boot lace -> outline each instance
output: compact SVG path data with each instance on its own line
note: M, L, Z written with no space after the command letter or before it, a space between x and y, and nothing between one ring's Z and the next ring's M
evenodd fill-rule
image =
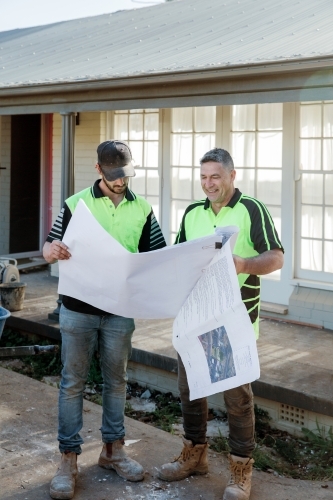
M248 478L248 473L252 472L251 471L251 464L246 465L235 462L231 459L230 460L230 470L231 476L229 482L229 484L235 484L243 487Z
M190 459L191 452L191 448L187 446L184 446L181 453L178 457L173 460L173 462L177 462L177 461L181 462L185 462Z

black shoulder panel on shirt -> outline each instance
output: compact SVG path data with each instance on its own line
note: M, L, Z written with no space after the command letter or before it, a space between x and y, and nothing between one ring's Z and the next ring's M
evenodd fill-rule
M64 207L64 211L62 225L62 240L64 235L70 220L72 216L72 214L68 206L65 201Z
M150 214L147 216L146 223L144 224L138 246L138 251L141 253L159 249L165 247L166 243L163 235L159 225L155 217L153 210L151 210Z
M281 249L283 252L283 248L273 222L273 220L267 208L263 203L256 199L243 195L240 200L239 203L243 204L249 213L251 223L250 234L251 240L254 245L254 249L260 254L268 250L277 249Z
M185 221L186 217L188 213L192 211L194 209L200 207L205 207L205 200L202 200L197 202L193 203L186 208L184 213L178 233L176 237L175 244L182 243L188 240L186 238Z

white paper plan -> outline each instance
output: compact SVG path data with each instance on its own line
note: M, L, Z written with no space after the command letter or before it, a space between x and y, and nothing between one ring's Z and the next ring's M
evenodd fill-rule
M190 400L196 399L227 390L258 379L260 375L260 369L255 336L251 322L245 306L242 301L238 281L232 256L232 250L237 234L231 235L229 228L217 228L222 233L223 247L218 252L205 272L196 284L180 310L174 322L173 329L173 344L182 359L186 372L190 390Z
M141 319L175 318L192 289L219 250L215 250L215 242L221 242L221 237L213 235L146 253L132 253L128 251L103 229L88 209L84 202L80 200L68 225L63 241L68 246L72 256L69 260L59 262L59 281L58 292L83 301L113 314Z

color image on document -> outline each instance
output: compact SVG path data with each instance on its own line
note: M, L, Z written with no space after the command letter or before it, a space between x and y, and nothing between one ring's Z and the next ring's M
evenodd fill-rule
M236 375L232 349L229 340L226 330L223 325L218 328L201 335L198 337L203 347L206 357L210 375L211 382L213 383L230 378Z

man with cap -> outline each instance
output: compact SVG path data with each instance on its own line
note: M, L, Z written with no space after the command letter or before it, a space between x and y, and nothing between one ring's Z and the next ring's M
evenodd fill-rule
M76 479L78 474L77 465L77 457L81 452L82 439L80 432L82 425L83 394L92 356L97 345L103 378L103 391L102 400L103 410L101 431L103 446L98 463L101 467L115 470L119 476L130 481L141 481L145 472L140 464L127 456L124 450L124 411L126 395L126 375L127 363L131 350L131 339L135 327L133 318L126 318L111 314L69 296L63 296L60 314L60 327L62 338L62 360L63 366L59 397L59 415L58 438L61 455L61 463L51 483L50 494L53 499L73 499ZM144 252L159 249L166 245L162 232L151 207L145 199L134 194L128 187L129 177L136 176L130 149L126 143L116 140L102 142L97 149L98 161L95 168L101 177L90 187L74 195L67 199L50 232L44 245L43 254L47 262L54 263L58 260L65 260L71 257L70 249L61 240L79 200L83 200L102 227L130 252Z

